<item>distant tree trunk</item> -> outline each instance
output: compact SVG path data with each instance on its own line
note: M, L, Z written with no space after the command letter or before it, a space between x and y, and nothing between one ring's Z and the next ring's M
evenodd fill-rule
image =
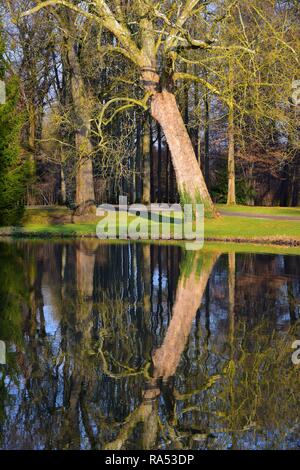
M235 175L235 146L234 123L234 118L233 95L233 69L230 63L229 70L229 84L231 95L231 102L229 106L228 117L228 186L227 205L235 205L236 203Z
M161 197L162 193L161 189L162 179L162 141L161 128L159 124L157 124L157 145L158 143L157 152L158 160L157 173L158 191L157 195L158 199L158 203L162 203Z
M194 143L197 161L201 168L201 126L200 121L199 121L194 131ZM194 85L194 109L196 110L199 104L199 84L196 82ZM195 63L194 70L194 74L197 75L198 71L196 64Z
M60 203L65 206L67 197L66 196L66 187L65 174L62 163L61 165L60 176Z
M36 110L34 104L35 103L30 103L28 107L28 122L29 126L28 133L28 146L31 153L34 157L36 150Z
M150 138L150 126L148 116L147 116L144 123L143 128L142 145L142 149L143 179L143 184L142 203L148 205L151 201L151 174L150 153L151 149L150 147L151 143Z
M296 157L296 161L294 162L293 175L292 197L292 206L295 207L299 205L299 177L300 171L299 173L300 157L300 153L298 152Z
M290 180L290 174L289 163L285 163L283 170L281 175L282 179L280 187L280 206L285 207L289 206L288 205L289 198Z
M169 149L167 144L166 146L165 165L165 198L166 202L169 202Z
M28 109L28 147L29 153L28 157L29 177L29 185L27 182L27 203L28 205L32 204L36 204L36 199L32 191L32 186L36 178L36 118L34 105L30 102Z
M299 167L300 164L299 160L300 160L298 155L298 164L295 166L294 171L293 189L292 196L292 205L293 207L297 207L299 204L299 180L300 176Z
M184 119L184 123L187 127L189 123L189 83L185 82L184 85L182 99L182 103L180 107L183 113ZM188 74L189 70L188 64L184 63L183 66L183 71Z
M227 205L236 205L235 177L235 150L234 127L234 115L233 108L231 107L229 108L228 131L228 188Z
M136 160L135 171L136 169L135 176L135 201L137 202L141 202L142 194L142 187L141 189L142 181L142 160L141 155L142 151L141 144L141 140L142 126L138 117L137 118L137 122L136 129L137 127L136 142Z
M175 188L175 183L174 185L175 177L174 168L172 162L171 156L169 150L170 166L170 183L169 194L169 198L170 202L174 203L176 199Z
M154 161L153 142L153 129L152 122L151 118L149 122L150 148L150 197L151 201L155 201L155 186L154 167Z
M204 134L204 158L205 178L206 182L208 189L210 185L210 160L209 162L210 156L210 106L209 101L208 94L209 93L205 92L204 99L204 121L205 125Z
M136 189L136 176L135 178L136 172L136 163L137 163L136 159L136 155L131 155L129 159L129 163L130 175L130 184L129 199L132 204L135 203ZM115 192L113 189L112 194Z

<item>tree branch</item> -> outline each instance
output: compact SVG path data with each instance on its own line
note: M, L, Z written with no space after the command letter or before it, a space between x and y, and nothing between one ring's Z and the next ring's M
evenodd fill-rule
M80 14L93 21L98 21L99 23L99 18L95 17L93 14L81 9L81 8L73 4L66 0L46 0L42 2L40 2L34 7L24 12L20 15L21 18L32 15L33 14L38 12L42 9L46 7L60 5L60 6L64 6Z
M101 0L95 0L94 3L98 11L98 15L93 13L88 12L66 0L45 0L29 10L22 13L21 17L28 16L37 12L46 7L58 5L63 6L70 9L92 21L99 23L111 32L120 42L132 61L140 67L150 66L149 61L147 57L138 47L132 39L131 34L126 25L119 23L105 1Z
M223 96L219 90L211 84L202 78L198 76L189 73L177 72L173 74L173 77L174 81L179 80L188 80L197 82L202 84L203 85L214 94L218 96L222 101L229 105L229 100Z
M174 47L175 47L177 42L176 33L179 29L180 31L187 20L188 20L192 13L194 8L200 3L200 0L187 0L185 5L182 11L178 16L177 20L174 26L170 32L170 36L169 37L166 41L166 52Z

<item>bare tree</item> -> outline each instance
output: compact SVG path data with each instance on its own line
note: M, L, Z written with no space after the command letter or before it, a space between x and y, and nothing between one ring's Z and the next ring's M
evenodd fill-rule
M140 100L125 96L121 101L126 102L128 106L140 104L146 108L149 98L152 117L159 123L163 130L170 149L180 195L183 202L202 202L205 206L207 214L215 215L215 210L201 171L197 161L191 141L178 108L173 89L176 79L183 79L174 73L177 50L183 47L205 49L209 48L213 42L209 39L195 40L190 36L187 26L188 22L194 15L198 15L203 7L201 0L188 0L182 5L176 2L164 2L159 6L145 0L130 1L131 11L135 12L132 18L128 11L120 2L114 2L114 6L108 2L100 0L93 2L71 2L63 0L47 0L25 12L22 16L27 16L36 12L45 7L54 6L65 6L82 17L86 18L104 27L114 35L117 41L111 52L120 53L132 62L140 71L141 83L145 92L144 99Z

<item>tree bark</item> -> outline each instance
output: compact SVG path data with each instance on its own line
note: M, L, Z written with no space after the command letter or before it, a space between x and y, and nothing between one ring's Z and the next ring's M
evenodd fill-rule
M164 89L162 91L153 94L151 102L151 115L161 126L166 138L169 147L174 168L181 202L184 203L203 203L207 216L216 216L216 211L213 203L206 186L204 178L196 158L192 143L177 105L174 94Z
M70 76L71 92L74 115L76 122L75 140L76 152L76 192L75 201L77 207L75 211L76 215L93 214L96 212L93 174L93 167L91 158L92 146L90 139L91 127L91 103L81 73L80 65L75 47L74 38L75 33L72 34L72 19L68 18L68 35L66 38L66 50Z

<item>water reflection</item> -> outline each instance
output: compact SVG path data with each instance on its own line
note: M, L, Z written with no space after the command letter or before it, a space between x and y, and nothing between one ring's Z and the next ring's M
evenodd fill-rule
M300 444L300 432L297 413L299 405L299 368L291 363L291 343L299 337L300 289L299 258L295 256L240 254L220 254L216 250L184 253L179 247L139 244L107 245L87 240L66 243L20 242L0 243L0 339L6 343L6 365L0 365L0 448L53 449L137 449L168 448L172 449L231 448L297 448Z

